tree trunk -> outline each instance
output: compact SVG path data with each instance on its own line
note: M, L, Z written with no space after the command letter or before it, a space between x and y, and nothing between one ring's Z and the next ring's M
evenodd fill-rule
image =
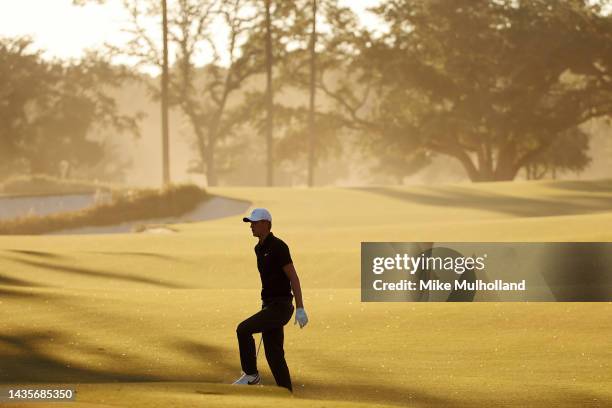
M265 0L265 24L266 28L265 45L265 57L267 83L266 92L266 106L267 112L265 132L266 133L267 161L266 165L267 173L267 186L274 186L273 170L274 172L273 141L273 100L272 77L273 58L272 51L271 12L270 14L271 0Z
M515 143L511 141L512 137L511 135L508 140L498 149L497 160L494 173L491 181L510 181L514 179L520 168L516 168L516 147Z
M308 187L314 187L315 156L315 103L316 89L315 85L316 73L316 49L315 51L316 39L317 0L312 0L312 27L310 43L310 97L309 120L309 144L308 167Z
M209 140L208 148L206 151L206 170L207 184L210 188L218 185L218 179L214 159L214 144L212 140Z
M219 103L217 113L209 129L208 147L206 160L207 166L207 178L209 186L218 186L218 181L215 165L215 151L216 141L219 134L219 131L230 91L230 85L232 72L232 68L230 65L225 81L223 95Z
M532 168L527 167L528 160L541 152L546 147L542 146L521 156L517 154L516 146L512 141L508 141L499 149L494 169L492 165L493 161L491 155L491 149L485 149L481 152L478 152L478 168L475 164L472 158L464 149L458 146L435 144L429 144L425 147L434 152L455 158L461 163L471 181L476 182L501 181L511 181L515 179L521 168L526 167L527 178L534 178L536 170Z
M161 92L161 105L162 127L162 149L163 185L166 186L170 183L169 146L169 131L168 108L168 84L169 80L168 65L168 32L167 9L167 0L162 0L163 28L163 62L162 69Z
M448 156L452 157L458 160L462 165L471 181L475 182L478 181L482 181L481 179L482 175L476 167L469 156L465 151L460 148L454 148L449 146L437 145L430 144L428 147L431 151Z

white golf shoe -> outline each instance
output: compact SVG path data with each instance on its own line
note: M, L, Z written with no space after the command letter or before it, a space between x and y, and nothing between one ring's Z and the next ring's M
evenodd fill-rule
M240 378L233 383L233 385L257 385L261 383L261 378L259 374L259 373L252 375L248 375L243 372Z

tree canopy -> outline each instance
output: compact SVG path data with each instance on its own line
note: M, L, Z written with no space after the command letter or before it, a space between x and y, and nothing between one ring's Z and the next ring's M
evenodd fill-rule
M458 0L451 3L444 1L397 0L383 3L374 10L387 24L388 32L376 38L366 31L358 35L346 33L356 51L343 66L350 76L328 92L335 97L351 124L360 127L373 138L370 143L394 146L397 153L409 159L423 151L450 156L460 161L473 181L512 180L521 168L542 159L554 144L569 140L561 135L568 131L579 132L578 126L593 118L612 114L612 18L602 13L601 4L583 0L550 3L536 0ZM350 83L359 83L369 91L366 103L356 104L355 87Z
M109 94L109 90L120 86L130 75L127 71L112 65L99 55L90 54L79 61L67 62L43 60L39 51L30 51L32 43L28 38L0 39L0 75L3 79L3 86L0 92L0 177L22 172L57 174L62 160L74 166L95 166L105 155L105 145L103 141L95 141L89 137L94 130L107 129L114 132L138 134L138 117L119 114L116 102Z

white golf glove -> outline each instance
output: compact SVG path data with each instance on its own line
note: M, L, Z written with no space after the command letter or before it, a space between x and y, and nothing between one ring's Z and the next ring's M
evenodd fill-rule
M308 322L308 318L306 313L304 309L302 308L298 308L296 309L295 320L294 325L299 323L300 328L303 328Z

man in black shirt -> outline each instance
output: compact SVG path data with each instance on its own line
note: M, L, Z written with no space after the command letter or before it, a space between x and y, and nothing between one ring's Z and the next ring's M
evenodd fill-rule
M237 334L240 352L240 357L243 374L234 384L245 384L252 385L259 384L261 380L257 368L255 342L252 334L262 332L266 358L277 385L292 390L290 374L285 360L283 347L284 335L283 327L291 318L294 309L292 301L294 295L296 303L296 313L295 324L299 324L301 329L307 324L308 320L303 304L300 283L291 258L288 246L280 239L273 235L271 231L272 218L268 210L261 208L257 208L252 211L251 216L243 218L244 223L249 221L253 235L259 238L259 242L255 247L258 268L262 284L261 298L262 302L262 310L240 323L237 328Z

